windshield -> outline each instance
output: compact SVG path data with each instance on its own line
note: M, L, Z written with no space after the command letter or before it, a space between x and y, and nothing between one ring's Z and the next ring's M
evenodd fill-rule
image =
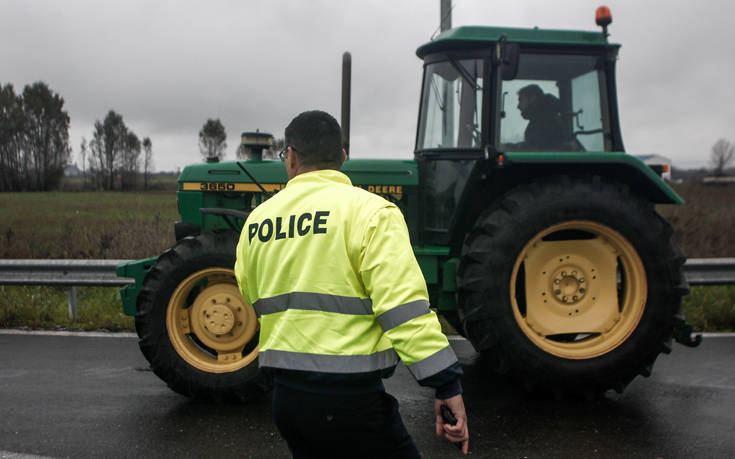
M438 62L427 65L425 72L417 149L458 148L482 148L481 128L482 124L483 59L466 59Z
M596 56L525 54L520 56L518 71L515 79L502 81L499 109L500 127L498 151L610 151L611 145L604 75L601 58Z

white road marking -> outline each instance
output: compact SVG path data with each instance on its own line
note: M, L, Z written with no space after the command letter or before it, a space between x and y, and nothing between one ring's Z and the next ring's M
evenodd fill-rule
M137 334L128 332L98 332L53 330L31 330L9 329L0 329L0 335L28 335L51 336L62 336L106 338L137 338Z
M54 459L51 457L47 456L31 455L27 454L4 451L0 450L0 459Z

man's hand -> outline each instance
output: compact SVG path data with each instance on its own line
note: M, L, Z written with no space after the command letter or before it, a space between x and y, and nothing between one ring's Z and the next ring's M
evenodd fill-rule
M443 400L435 400L434 404L436 421L436 432L437 436L443 436L453 443L461 443L461 449L464 455L468 454L469 437L467 423L467 418L463 401L462 394ZM452 425L444 422L441 413L441 405L446 405L451 411L457 421L456 424Z

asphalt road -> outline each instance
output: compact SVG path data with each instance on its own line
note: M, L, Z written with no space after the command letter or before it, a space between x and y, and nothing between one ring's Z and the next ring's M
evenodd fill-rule
M16 335L0 333L0 457L21 458L25 455L84 458L233 457L291 457L271 421L269 396L248 406L220 406L193 403L169 390L147 367L134 338ZM611 393L594 402L556 401L529 397L505 381L487 375L473 363L476 356L466 341L452 341L466 369L464 384L469 417L471 457L497 457L634 457L657 458L698 457L732 457L735 452L735 337L706 338L697 350L677 345L671 355L660 357L651 378L637 378L622 395ZM453 446L434 436L431 409L432 391L418 386L402 366L385 386L400 401L402 416L425 458L461 457Z

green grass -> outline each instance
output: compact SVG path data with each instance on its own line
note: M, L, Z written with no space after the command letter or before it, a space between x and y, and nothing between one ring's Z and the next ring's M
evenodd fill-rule
M725 286L702 286L692 287L690 294L684 298L684 310L687 321L694 327L695 331L716 332L735 332L735 286L730 284Z
M178 220L175 192L120 193L84 192L75 193L51 192L47 193L0 193L0 258L13 259L33 258L38 259L88 259L143 258L159 254L174 242L173 222Z
M77 287L77 320L70 320L68 312L68 289L63 287L31 286L0 286L0 328L23 327L50 329L98 330L103 329L114 331L134 331L133 317L123 315L117 288L103 287Z

